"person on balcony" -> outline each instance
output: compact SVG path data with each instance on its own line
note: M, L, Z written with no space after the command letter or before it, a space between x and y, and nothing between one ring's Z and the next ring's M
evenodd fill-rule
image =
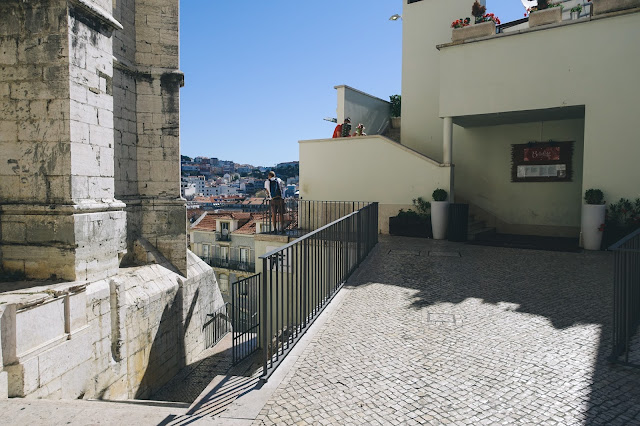
M265 182L264 186L267 194L267 199L270 200L271 215L273 224L273 231L278 232L277 222L279 214L280 230L284 234L284 215L285 205L283 196L285 192L285 184L281 179L277 177L274 171L270 171L268 174L268 178Z
M343 124L338 124L334 130L332 138L347 137L351 136L350 135L351 127L351 121L349 117L345 118L345 119Z

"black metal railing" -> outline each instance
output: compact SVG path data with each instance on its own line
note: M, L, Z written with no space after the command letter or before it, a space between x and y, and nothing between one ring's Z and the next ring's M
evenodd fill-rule
M629 363L631 341L635 334L640 323L640 228L613 245L608 249L614 252L615 267L614 272L613 327L613 348L610 360L640 368L640 364Z
M261 228L263 233L283 233L289 236L299 237L307 233L315 230L342 217L359 210L370 203L364 202L328 201L302 200L295 198L287 198L284 200L285 210L282 221L278 216L274 226L273 210L267 205Z
M212 257L210 258L206 258L205 260L210 266L218 268L222 268L246 272L255 272L255 263L247 261L231 260L227 258L222 258Z
M232 328L231 321L231 316L229 315L231 312L229 303L226 303L212 313L207 315L207 320L203 326L203 331L205 338L205 347L208 348L215 346L226 334L230 332Z
M232 350L233 363L236 364L246 358L257 350L259 346L258 341L259 326L260 290L260 273L233 283L232 284L233 339Z
M278 249L259 257L262 262L261 319L260 340L264 359L262 380L266 380L334 296L354 270L366 257L378 241L378 203L341 203L301 202L300 206L315 208L317 213L332 206L334 212L313 220L314 214L308 215L310 227L321 222L326 218L345 212L344 217L338 217L300 238Z
M255 272L255 251L252 249L244 247L233 247L214 245L211 248L211 254L207 257L202 257L202 259L212 267L223 268L247 272Z
M231 236L229 232L227 231L226 233L222 232L215 232L215 235L216 241L231 241Z

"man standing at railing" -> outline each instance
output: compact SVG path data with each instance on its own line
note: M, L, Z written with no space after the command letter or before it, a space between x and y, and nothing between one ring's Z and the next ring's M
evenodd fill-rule
M284 234L284 212L285 206L284 202L285 184L281 179L276 176L274 171L270 171L268 174L268 178L265 182L265 188L267 195L267 199L270 200L271 212L273 225L273 229L276 233L278 231L277 222L278 222L277 217L279 213L280 225L280 231Z

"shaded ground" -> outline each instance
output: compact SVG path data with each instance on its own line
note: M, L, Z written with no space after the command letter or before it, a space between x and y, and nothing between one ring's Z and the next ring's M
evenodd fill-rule
M352 283L342 305L323 327L317 339L298 360L289 379L278 388L256 419L256 424L296 423L317 424L514 424L613 425L640 424L640 371L609 364L612 279L612 254L607 252L564 253L477 246L403 237L384 237Z
M579 247L579 242L578 238L549 237L542 236L506 234L495 233L470 242L468 244L479 245L536 250L561 251L577 253L583 251Z

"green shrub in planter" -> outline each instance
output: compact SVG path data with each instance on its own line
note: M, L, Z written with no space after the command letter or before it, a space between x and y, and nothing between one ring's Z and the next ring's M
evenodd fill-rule
M396 217L389 217L389 231L390 235L430 238L432 237L431 231L430 206L430 202L425 200L421 197L413 200L413 204L417 211L411 210L404 211L402 208Z
M586 193L585 194L584 199L586 204L597 205L599 205L604 204L604 196L602 191L598 189L589 189L584 192Z
M443 189L437 188L439 189L434 190L432 196L433 200L436 201L446 201L447 199L447 191Z
M393 95L389 97L390 99L390 109L391 117L401 117L401 95Z
M605 221L605 226L603 238L603 248L607 248L629 234L640 228L640 197L633 201L623 198L621 198L617 203L613 203L607 206Z

